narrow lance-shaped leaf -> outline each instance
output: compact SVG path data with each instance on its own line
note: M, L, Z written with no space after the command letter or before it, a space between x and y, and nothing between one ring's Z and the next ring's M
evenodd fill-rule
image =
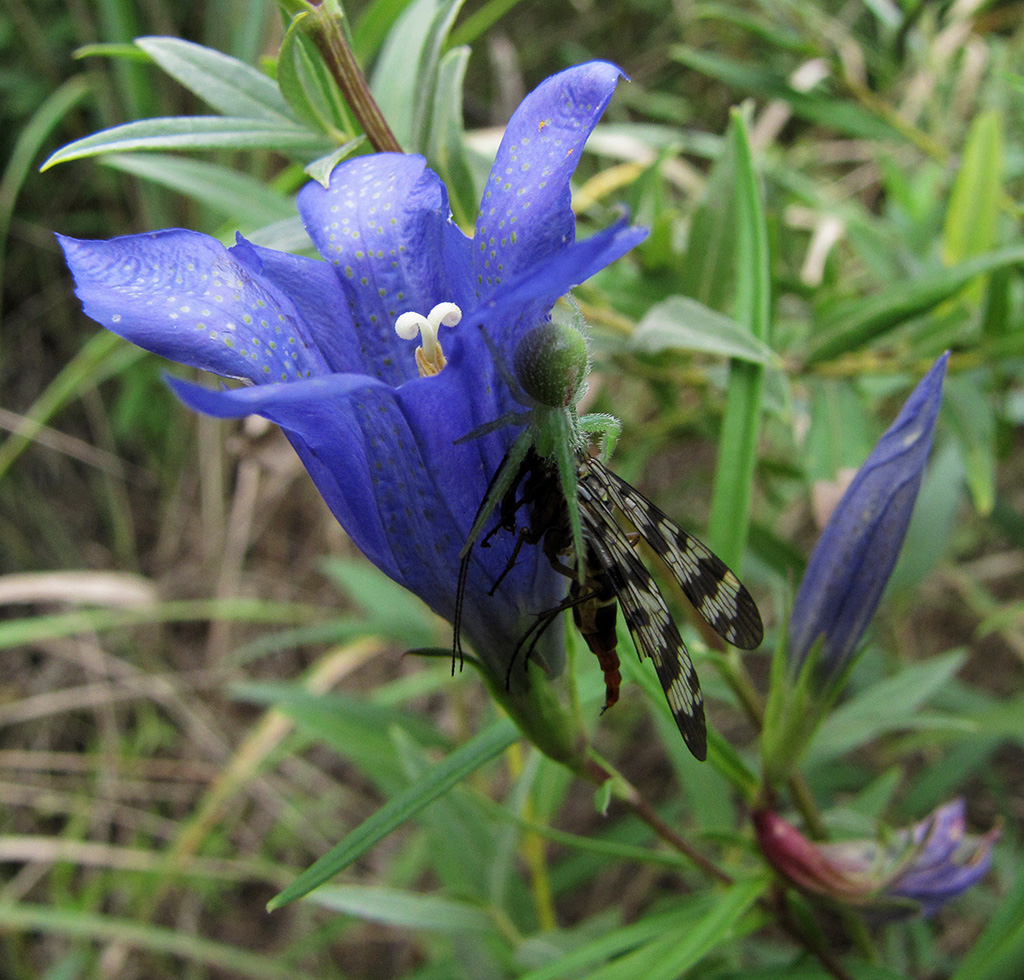
M268 908L272 910L305 895L349 865L382 839L471 773L501 753L520 736L512 721L503 720L478 735L453 753L361 824L329 852L316 862L270 902Z
M260 118L273 122L296 122L295 118L273 80L256 69L222 52L174 37L149 36L137 38L134 43L144 51L165 71L210 106L225 116Z
M998 110L990 109L980 114L971 122L956 179L950 196L943 229L942 256L946 265L953 265L966 259L987 253L996 242L1004 164L1002 119ZM964 295L973 302L981 301L985 283L979 279L969 285Z
M145 150L269 149L278 150L315 151L327 148L323 136L289 123L275 124L262 119L209 116L188 116L146 119L113 127L75 141L56 151L39 168L44 171L59 163L103 154Z

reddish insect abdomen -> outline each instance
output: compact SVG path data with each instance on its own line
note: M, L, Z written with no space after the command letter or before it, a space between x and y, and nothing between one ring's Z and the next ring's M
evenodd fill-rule
M606 691L603 712L617 702L621 683L620 663L617 651L616 618L617 600L614 588L608 575L601 566L588 560L586 568L586 580L582 586L574 578L570 590L570 600L584 594L589 597L572 606L574 622L591 651L597 658L604 675Z

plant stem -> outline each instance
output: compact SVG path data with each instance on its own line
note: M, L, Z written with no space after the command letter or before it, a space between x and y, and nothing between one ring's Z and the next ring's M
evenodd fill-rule
M602 785L608 778L613 780L618 791L616 795L645 823L661 838L687 857L708 876L726 885L733 884L733 878L702 854L672 828L624 777L605 763L590 756L586 761L585 768L577 771L580 776L597 785Z
M604 762L594 757L591 749L591 757L587 759L584 767L575 769L577 775L599 786L609 779L614 780L617 789L616 797L628 806L638 818L654 831L656 835L688 858L709 877L723 885L734 884L734 878L716 865L673 829L624 777ZM765 896L758 900L758 904L774 915L779 926L799 945L811 953L836 980L852 980L851 976L832 954L807 933L789 911L784 896L780 893L774 901Z
M402 152L402 148L390 128L379 106L373 96L352 51L342 25L342 14L335 3L314 1L309 10L310 21L307 30L372 146L376 152Z

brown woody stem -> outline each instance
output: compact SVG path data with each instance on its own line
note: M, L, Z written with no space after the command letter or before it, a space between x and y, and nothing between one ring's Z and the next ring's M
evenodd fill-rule
M395 137L371 92L365 77L355 58L343 28L341 12L329 1L323 3L315 2L310 5L308 33L320 52L328 69L338 85L346 101L376 152L402 152L402 148Z

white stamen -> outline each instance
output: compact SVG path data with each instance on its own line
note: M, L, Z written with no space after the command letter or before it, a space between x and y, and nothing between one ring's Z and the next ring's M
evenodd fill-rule
M455 303L443 302L434 306L426 317L413 311L405 312L398 317L395 323L396 333L403 339L412 340L419 334L421 338L421 345L416 352L416 358L421 376L437 374L444 367L446 360L438 340L438 333L441 326L454 327L461 321L462 315L461 310Z

